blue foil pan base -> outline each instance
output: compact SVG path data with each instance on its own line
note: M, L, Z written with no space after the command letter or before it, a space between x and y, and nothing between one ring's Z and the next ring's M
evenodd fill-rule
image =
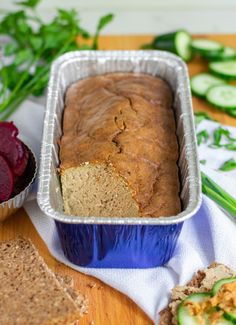
M180 233L182 228L183 223L162 226L140 225L102 225L80 224L69 224L55 221L63 250L66 257L73 263L79 266L94 268L150 268L160 266L168 262L172 256Z

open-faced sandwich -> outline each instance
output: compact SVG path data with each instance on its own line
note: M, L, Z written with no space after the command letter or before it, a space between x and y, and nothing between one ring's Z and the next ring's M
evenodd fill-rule
M169 305L165 309L160 312L160 325L219 325L229 325L236 324L236 273L228 267L222 264L213 263L206 269L198 271L196 275L192 279L186 286L177 286L172 290L171 301Z

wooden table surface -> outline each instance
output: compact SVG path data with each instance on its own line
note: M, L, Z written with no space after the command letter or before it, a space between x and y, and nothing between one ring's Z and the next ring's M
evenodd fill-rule
M75 287L88 298L89 304L88 314L83 317L80 322L81 325L148 325L152 324L151 320L127 297L93 277L87 276L75 271L56 261L49 253L45 245L35 230L32 224L24 210L20 209L14 216L0 225L0 241L11 239L20 234L31 239L50 268L55 272L73 277L75 283ZM142 44L148 42L153 38L150 36L105 36L100 38L99 49L108 49L112 50L121 49L139 49ZM193 97L193 106L195 110L208 112L214 119L230 125L236 125L236 119L232 118L221 112L216 110L208 105L202 100ZM236 47L236 35L210 35L212 36L201 35L201 37L208 37L211 39L221 41L226 45L232 46ZM188 64L190 75L203 71L206 71L207 65L198 59Z

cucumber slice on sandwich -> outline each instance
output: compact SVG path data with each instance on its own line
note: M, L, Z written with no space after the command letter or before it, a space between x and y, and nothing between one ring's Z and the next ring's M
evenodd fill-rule
M222 286L223 285L227 283L229 283L236 282L236 277L231 277L233 278L225 278L220 280L215 283L212 289L212 295L216 295L221 288Z
M209 70L214 74L222 78L230 80L236 80L236 60L232 60L223 62L222 61L212 62L209 65Z
M221 85L217 85L212 87L207 91L206 96L207 101L211 104L221 109L230 113L231 110L235 110L236 108L236 86L229 85L225 84Z
M233 278L228 278L222 279L216 282L214 285L212 289L212 295L216 295L225 283L226 284L235 282L236 284L236 277L231 277ZM236 323L236 305L235 308L232 309L232 311L224 311L224 317L230 321L232 321L235 325Z
M197 293L189 296L180 304L177 311L177 315L178 325L199 325L199 319L197 316L193 316L191 312L191 303L199 303L204 301L210 298L212 294L208 293ZM210 325L207 314L204 314L203 317L202 321L204 321L204 324Z
M194 53L203 55L214 54L220 54L222 51L223 53L224 46L220 43L212 40L204 39L194 39L191 44L192 49Z
M194 306L194 303L201 303L208 299L212 297L211 293L197 293L189 296L180 304L177 311L177 315L178 325L210 325L212 324L211 319L211 313L206 313L206 312L201 315L196 315L198 316L193 315L192 311L191 310L191 305ZM217 320L217 325L232 325L234 324L231 320L227 320L224 314L224 316Z
M154 40L152 44L152 48L162 50L168 51L176 54L182 58L183 60L188 61L192 58L191 46L191 35L185 30L179 30L174 32L157 36Z
M201 73L192 77L190 80L191 89L193 94L199 97L204 98L205 98L207 92L209 88L213 86L225 84L225 81L222 79L214 76L208 73Z

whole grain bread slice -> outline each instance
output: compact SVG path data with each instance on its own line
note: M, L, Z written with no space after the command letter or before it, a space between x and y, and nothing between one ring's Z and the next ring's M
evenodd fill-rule
M160 317L159 325L178 325L177 321L176 316L178 305L189 295L193 293L202 292L206 292L211 291L212 287L213 287L214 283L223 278L231 277L236 275L236 273L227 266L217 263L212 263L208 268L198 271L186 286L177 286L173 288L171 296L171 300L168 306L163 310L159 313Z
M9 325L15 324L16 325L58 325L75 324L80 317L83 310L82 298L77 296L81 304L76 303L72 298L72 296L68 291L68 285L63 285L63 278L59 281L52 271L48 267L38 253L31 241L20 237L12 240L0 243L0 324Z

